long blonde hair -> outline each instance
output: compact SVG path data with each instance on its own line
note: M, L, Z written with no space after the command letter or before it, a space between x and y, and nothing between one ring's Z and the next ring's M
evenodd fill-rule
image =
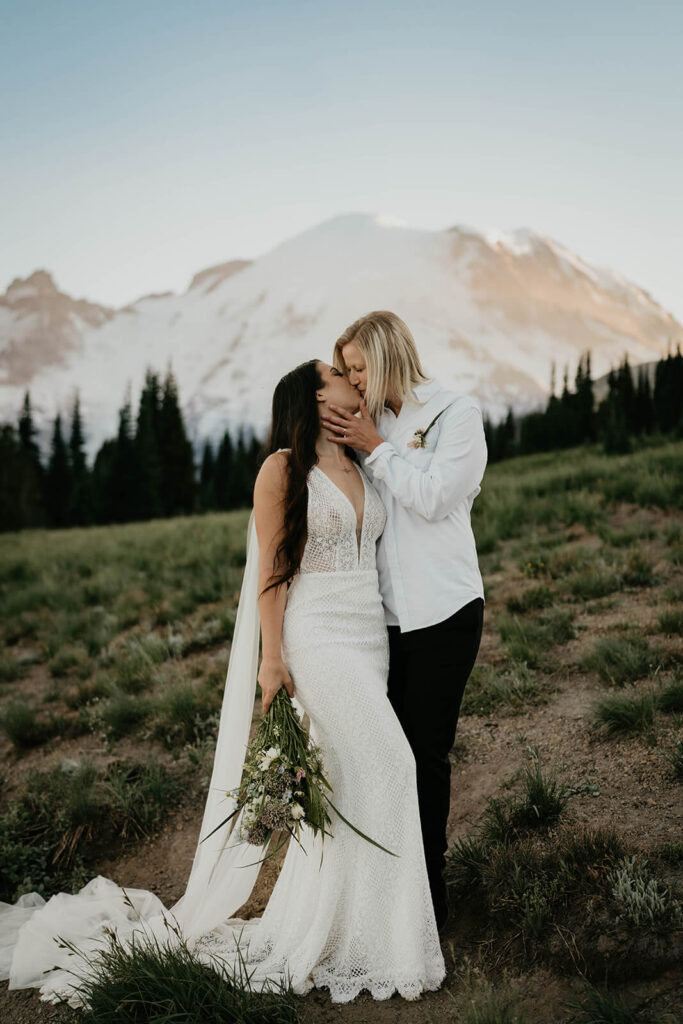
M367 383L365 397L365 404L373 420L377 421L382 414L388 394L401 401L414 399L412 392L413 387L426 379L413 337L408 327L402 319L390 311L373 311L354 321L335 342L333 361L335 368L347 375L347 371L342 355L342 350L347 343L353 342L364 356L367 370Z

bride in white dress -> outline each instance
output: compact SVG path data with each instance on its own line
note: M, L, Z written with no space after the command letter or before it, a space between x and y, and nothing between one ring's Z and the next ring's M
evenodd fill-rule
M0 976L10 977L10 988L40 986L42 999L70 998L77 1005L73 958L54 941L57 934L90 954L104 943L109 929L125 943L139 928L173 942L166 920L174 917L182 937L211 967L230 973L241 959L256 990L289 983L297 995L325 986L334 1002L348 1002L365 989L377 1000L397 992L408 1000L441 986L445 972L426 870L418 808L414 756L387 696L388 644L374 552L385 522L384 506L366 476L342 449L327 440L319 422L331 403L355 411L359 395L336 369L313 359L285 376L273 396L272 453L261 468L254 494L254 516L211 782L200 836L207 836L226 815L225 793L238 784L248 737L256 678L259 608L264 654L259 674L265 710L282 684L309 720L312 739L320 746L335 805L356 827L396 855L392 856L362 839L331 810L333 838L315 838L304 828L301 846L292 841L262 918L245 921L232 916L247 898L256 880L261 848L236 840L239 820L198 846L186 893L169 912L151 892L121 889L108 879L96 878L75 895L59 894L46 903L33 893L12 907L0 903Z

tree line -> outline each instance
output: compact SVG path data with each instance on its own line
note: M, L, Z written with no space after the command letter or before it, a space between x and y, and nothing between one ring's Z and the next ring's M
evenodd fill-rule
M206 440L197 465L186 431L174 376L169 372L164 379L148 370L135 415L128 395L119 411L116 437L104 441L90 467L86 459L84 430L78 397L74 403L68 425L59 413L53 420L49 455L44 460L37 443L29 392L25 396L17 425L0 424L0 531L34 527L61 527L131 521L250 506L261 454L261 442L240 429L235 440L227 430L215 447ZM606 396L596 404L589 352L580 358L571 389L566 371L559 396L553 378L546 410L515 416L512 409L498 425L483 418L490 463L513 456L600 442L608 453L628 452L639 437L655 433L683 437L683 357L679 349L657 362L652 381L646 367L639 367L635 377L627 358L608 375Z
M683 436L683 358L679 346L675 353L671 353L656 363L652 377L645 366L638 367L636 374L625 356L620 366L608 373L606 394L599 403L595 401L590 352L580 358L571 390L566 370L561 393L557 396L553 369L549 399L544 410L517 416L509 408L507 416L495 425L485 415L484 424L490 463L517 455L556 450L588 443L601 443L606 454L615 454L629 452L641 437L653 434Z
M86 458L84 426L77 397L67 424L59 413L52 423L50 451L44 460L37 442L29 392L25 396L17 424L0 425L0 531L14 530L26 527L61 527L134 521L214 510L224 510L251 506L253 487L260 459L261 443L241 429L235 438L226 430L215 449L209 441L205 443L197 466L180 407L177 384L171 371L163 378L148 369L135 414L128 395L119 411L116 437L104 441L90 466Z

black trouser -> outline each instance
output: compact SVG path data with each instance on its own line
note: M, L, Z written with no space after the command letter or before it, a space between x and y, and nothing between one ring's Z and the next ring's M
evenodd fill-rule
M446 913L446 890L443 875L447 845L446 830L450 801L450 767L449 753L453 745L464 689L476 659L482 633L484 601L480 598L475 598L447 619L433 626L402 633L397 626L389 626L390 660L388 695L416 757L419 808L427 868L437 922L442 922Z

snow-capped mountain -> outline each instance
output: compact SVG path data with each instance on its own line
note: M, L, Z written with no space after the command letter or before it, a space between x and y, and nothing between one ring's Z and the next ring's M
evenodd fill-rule
M248 423L261 433L268 424L272 389L281 375L305 358L317 357L329 362L335 339L353 319L373 309L392 309L410 325L428 371L456 390L472 393L495 420L511 405L519 411L536 405L547 397L551 362L556 361L559 379L566 364L572 375L581 352L591 349L594 374L604 373L627 353L632 364L658 359L683 338L683 327L645 292L613 271L594 267L555 242L525 229L509 233L484 232L461 226L441 231L416 230L380 216L354 214L336 217L289 240L254 261L235 260L197 273L185 294L148 295L119 310L64 296L44 270L14 281L0 300L0 420L14 420L28 387L39 424L69 409L78 390L91 451L115 431L117 410L129 385L136 401L148 365L162 372L170 365L176 374L187 419L195 438L214 437L226 426Z

